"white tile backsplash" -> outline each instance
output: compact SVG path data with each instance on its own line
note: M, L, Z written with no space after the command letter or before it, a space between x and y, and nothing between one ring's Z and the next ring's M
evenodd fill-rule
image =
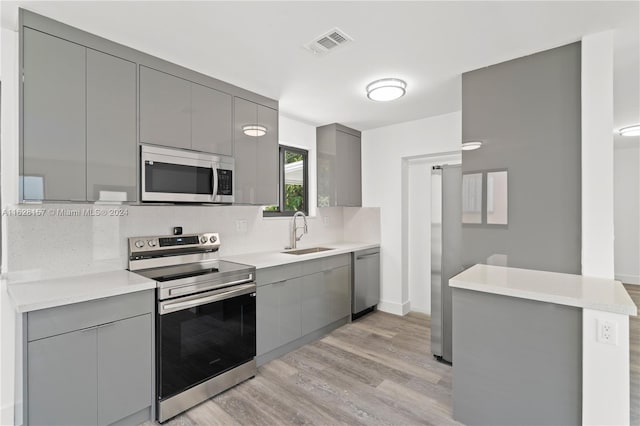
M12 208L16 210L29 210L42 209L48 213L41 216L7 216L7 271L11 279L28 280L122 269L127 268L127 237L171 234L173 226L182 226L185 234L209 231L219 233L222 242L220 257L246 253L280 250L289 244L290 218L263 218L261 208L252 206L142 206L138 205L106 206L79 204L47 204L35 206L22 205ZM298 243L298 247L308 247L330 242L351 241L379 242L379 209L339 208L319 208L316 217L308 218L308 232ZM126 216L87 216L81 215L89 209L102 212L113 210L126 212ZM59 209L69 212L80 212L80 216L61 215ZM241 224L238 230L238 220Z

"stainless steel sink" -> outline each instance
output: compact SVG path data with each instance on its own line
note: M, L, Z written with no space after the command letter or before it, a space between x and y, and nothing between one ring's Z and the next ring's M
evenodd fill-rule
M312 248L300 249L282 252L284 254L301 255L315 253L323 252L324 251L333 250L333 248L319 247L314 247Z

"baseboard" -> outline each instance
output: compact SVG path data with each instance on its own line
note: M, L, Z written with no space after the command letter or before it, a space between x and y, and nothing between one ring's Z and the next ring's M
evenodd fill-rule
M614 279L621 281L622 283L629 284L633 284L640 285L640 275L620 274L616 274Z
M381 300L378 304L377 307L378 310L396 315L403 316L407 314L410 310L410 303L409 301L401 303L386 301Z

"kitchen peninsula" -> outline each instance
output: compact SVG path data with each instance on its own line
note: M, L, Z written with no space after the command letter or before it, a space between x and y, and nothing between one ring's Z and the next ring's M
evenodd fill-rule
M637 315L637 308L619 281L575 275L478 264L450 279L453 302L453 415L456 420L469 424L629 424L629 315Z

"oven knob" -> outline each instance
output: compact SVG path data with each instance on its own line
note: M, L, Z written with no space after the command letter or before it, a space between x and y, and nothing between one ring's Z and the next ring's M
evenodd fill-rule
M156 241L154 240L148 240L147 242L150 247L155 247L156 245Z
M135 246L138 248L140 248L144 247L145 243L143 242L145 241L139 240L135 242Z
M217 237L215 236L211 236L209 240L211 243L215 243L217 241Z
M200 238L200 242L203 244L205 244L208 240L206 236L201 236Z

